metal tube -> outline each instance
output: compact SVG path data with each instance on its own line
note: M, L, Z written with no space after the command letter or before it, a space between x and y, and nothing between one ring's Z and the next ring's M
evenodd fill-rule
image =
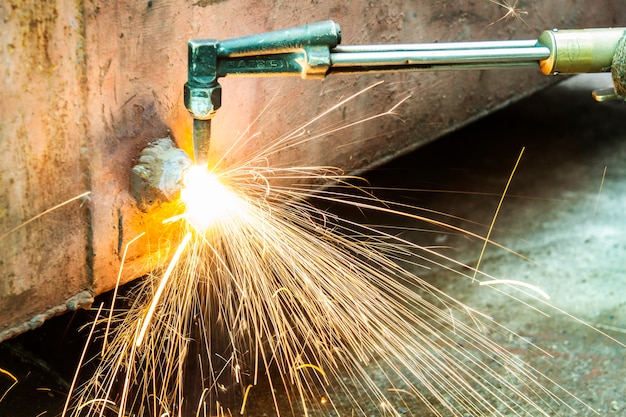
M389 45L363 45L356 48L350 47L334 48L331 52L331 73L334 68L349 67L364 67L371 71L378 67L392 66L396 69L402 67L413 68L436 69L440 66L459 68L473 68L477 63L484 67L496 67L503 66L532 64L537 65L538 61L543 60L550 56L550 49L533 41L514 42L506 41L501 43L495 42L487 42L483 45L479 42L472 42L467 45L431 44L398 45L394 48Z
M205 165L208 161L208 155L210 146L211 132L211 120L202 120L193 118L193 127L192 138L194 150L194 156L193 154L194 163L198 165Z
M481 41L451 42L441 43L435 42L427 43L393 44L357 45L339 45L332 49L333 52L347 52L351 53L362 52L410 51L455 50L480 49L525 48L531 48L535 46L540 46L537 40L507 40L503 41Z
M237 38L220 41L217 54L220 58L233 57L247 57L258 55L284 53L292 52L308 45L326 45L330 48L337 46L341 41L341 31L339 25L329 20L296 27Z
M499 69L536 68L538 62L504 62L502 63L480 63L470 64L462 63L434 64L425 64L376 66L357 66L335 67L330 68L327 75L342 75L353 74L403 72L453 71L466 70L486 70L498 68Z

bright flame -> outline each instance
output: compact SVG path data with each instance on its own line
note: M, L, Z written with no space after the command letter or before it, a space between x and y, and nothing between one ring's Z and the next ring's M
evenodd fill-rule
M209 171L206 166L196 166L189 167L184 177L184 186L181 191L180 195L181 199L186 205L186 217L193 226L203 231L207 229L216 222L221 221L240 212L243 206L241 199L235 193L220 182L217 175Z

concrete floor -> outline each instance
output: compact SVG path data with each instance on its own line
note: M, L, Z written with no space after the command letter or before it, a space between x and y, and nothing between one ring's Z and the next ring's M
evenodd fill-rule
M550 352L554 359L537 358L525 351L519 354L604 416L626 416L626 349L610 338L626 344L626 132L623 128L626 108L623 103L595 103L589 95L592 89L610 85L610 77L593 75L574 78L480 121L401 160L379 172L381 183L415 189L449 190L442 193L402 192L406 201L466 219L447 221L484 236L493 216L502 192L521 149L525 150L496 221L491 238L522 256L488 246L482 261L481 270L498 278L519 280L536 285L550 295L549 306L541 308L549 317L534 313L526 306L438 270L417 273L467 304L491 315L498 322ZM483 244L464 236L435 234L435 243L451 247L447 254L474 267ZM406 237L428 245L434 239L419 232ZM578 408L581 416L596 415L593 411ZM565 409L554 415L574 415Z
M397 189L380 192L382 197L452 214L458 217L446 221L484 235L492 219L502 192L521 149L525 149L490 238L523 256L488 247L481 264L481 270L498 277L525 281L539 286L551 296L549 303L555 307L539 306L549 317L534 312L526 306L438 269L418 269L417 273L462 301L494 317L497 321L550 352L554 358L536 357L515 340L501 340L526 360L535 365L598 412L578 406L579 416L626 416L626 349L617 342L626 343L626 132L623 128L626 111L624 103L594 103L590 95L591 89L610 85L610 80L602 75L572 79L510 107L366 175L373 186ZM0 403L0 416L55 416L61 408L82 345L77 326L89 319L90 313L81 312L73 316L55 318L41 328L0 345L0 367L16 376L19 382ZM421 244L445 246L444 252L469 265L476 265L483 243L457 234L414 232L406 230L403 236ZM0 373L0 397L8 385L8 379ZM404 223L399 226L421 228L426 225ZM554 415L570 416L574 414L562 409ZM594 325L594 330L577 320Z

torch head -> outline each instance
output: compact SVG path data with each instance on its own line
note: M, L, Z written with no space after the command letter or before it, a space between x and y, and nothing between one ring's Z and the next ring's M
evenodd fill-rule
M194 120L192 137L194 153L193 157L196 164L203 164L207 163L210 140L210 120L221 106L221 87L217 81L218 41L210 40L189 40L188 45L188 81L184 87L184 104Z
M219 41L212 39L193 39L188 42L188 80L184 88L184 103L194 120L193 127L194 163L199 164L207 164L209 148L211 119L221 105L221 86L217 83L218 78L230 75L249 76L272 75L299 75L307 79L317 79L325 77L331 65L330 50L338 45L341 40L340 26L330 20L298 27Z

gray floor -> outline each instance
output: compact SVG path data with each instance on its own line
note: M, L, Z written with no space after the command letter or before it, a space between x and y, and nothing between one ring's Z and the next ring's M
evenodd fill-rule
M626 113L624 103L595 103L590 96L591 89L610 85L610 78L603 76L585 76L572 79L454 134L396 164L417 167L402 182L403 187L448 190L439 194L405 192L406 197L430 208L461 217L468 221L446 220L484 236L491 222L502 192L521 149L525 148L490 237L518 255L488 245L480 269L497 278L520 280L538 286L550 296L549 305L540 307L549 317L535 313L528 307L439 270L417 272L462 301L491 315L500 323L547 350L554 359L536 358L521 349L519 355L547 372L555 380L604 416L626 416L626 349L610 338L626 343ZM450 247L448 254L475 267L483 243L465 236L438 234L433 241ZM419 231L410 238L427 244L434 239ZM595 415L592 411L579 408L581 415ZM564 410L557 415L571 415ZM397 170L401 176L409 171Z
M516 253L508 252L489 246L481 262L481 270L496 277L519 280L535 284L550 295L549 303L555 307L540 306L550 317L539 314L522 304L441 270L420 268L417 272L460 300L491 315L499 322L550 352L554 358L535 357L514 340L503 340L523 358L540 367L551 377L604 416L626 416L626 349L610 338L626 343L626 130L626 106L622 103L594 103L590 95L592 88L610 86L609 78L593 76L573 79L525 100L393 163L367 175L373 186L397 189L381 192L383 197L452 214L458 218L441 217L446 221L484 236L492 219L502 192L521 149L525 150L496 221L491 238ZM20 383L0 402L0 416L57 415L80 345L75 323L81 320L63 317L35 331L0 346L0 367L16 375ZM421 244L444 246L443 252L469 265L476 265L482 246L479 240L438 229L432 232L404 231L403 236ZM580 406L578 416L599 415ZM429 225L404 223L397 226L421 228ZM7 385L0 374L0 396ZM574 415L564 410L557 415ZM594 325L595 331L580 321Z

